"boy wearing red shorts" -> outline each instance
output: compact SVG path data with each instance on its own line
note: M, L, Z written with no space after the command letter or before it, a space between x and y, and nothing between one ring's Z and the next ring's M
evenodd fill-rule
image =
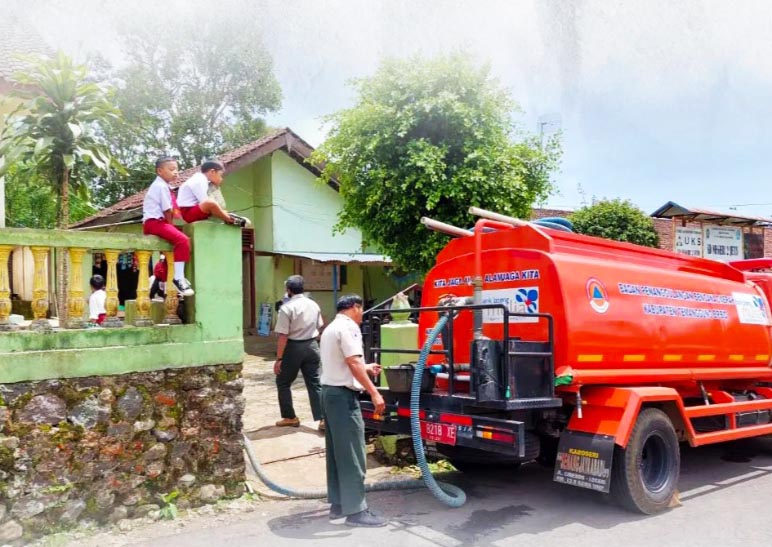
M243 218L230 214L216 201L208 196L208 191L210 183L218 187L223 183L224 165L216 160L210 160L203 163L200 173L195 174L182 184L179 190L177 200L183 220L188 223L206 220L212 216L219 218L225 223L242 227L246 225Z
M190 240L173 222L174 212L177 206L168 184L178 177L178 168L177 161L173 158L166 155L157 159L155 164L157 176L147 191L143 203L143 233L147 235L155 235L172 243L175 261L174 268L174 282L181 294L186 297L193 296L194 292L189 282L184 275L184 265L190 258Z

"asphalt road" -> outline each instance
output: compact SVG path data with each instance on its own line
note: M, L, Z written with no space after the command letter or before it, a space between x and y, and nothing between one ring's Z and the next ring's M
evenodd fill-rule
M157 524L123 535L103 536L77 545L163 545L167 547L195 547L263 545L277 546L306 544L311 539L319 546L453 546L466 545L527 546L582 545L624 547L643 545L709 545L738 546L767 545L772 537L772 440L746 442L696 449L682 448L682 470L680 484L682 506L651 517L629 513L613 505L601 495L551 482L551 471L531 463L509 475L496 470L472 474L452 474L449 479L467 491L468 503L460 509L448 509L435 500L426 490L369 494L370 506L392 519L388 527L377 529L354 529L328 523L326 517L327 506L317 501L280 501L258 503L252 512L197 519L184 524Z

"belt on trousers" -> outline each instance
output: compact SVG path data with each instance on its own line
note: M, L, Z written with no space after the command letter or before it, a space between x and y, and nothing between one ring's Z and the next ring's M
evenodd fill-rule
M330 385L322 384L321 388L330 388L337 389L346 390L352 393L357 394L361 393L361 391L360 390L356 390L346 386L334 386Z
M315 338L310 338L308 339L299 340L295 339L288 339L288 343L302 343L314 341L317 339Z

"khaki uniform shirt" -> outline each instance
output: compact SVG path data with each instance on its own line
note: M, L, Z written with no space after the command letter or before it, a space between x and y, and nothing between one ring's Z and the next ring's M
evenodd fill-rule
M280 308L275 329L275 333L288 335L289 340L295 340L299 341L312 339L319 337L319 330L323 325L323 321L320 308L317 303L301 294L294 296Z
M337 314L335 318L323 332L320 343L320 350L322 366L321 385L345 387L359 391L363 389L361 385L354 377L345 359L354 356L364 356L362 336L360 328L353 319L343 314Z

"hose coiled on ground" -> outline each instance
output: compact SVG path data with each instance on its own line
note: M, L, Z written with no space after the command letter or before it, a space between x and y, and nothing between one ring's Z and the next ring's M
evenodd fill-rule
M278 484L268 477L263 470L252 448L250 440L244 434L245 448L250 463L258 477L267 487L276 492L291 498L304 499L322 499L327 497L327 489L302 490L286 487ZM374 491L380 491L404 489L416 489L424 486L423 480L413 479L405 480L387 481L365 485L365 490L369 492Z
M466 495L461 489L451 484L436 481L430 471L427 462L421 437L419 414L421 385L422 378L429 353L437 337L444 327L448 320L448 315L441 317L427 338L416 365L411 390L411 430L413 443L417 464L422 474L422 480L409 480L387 481L365 485L365 490L369 492L420 488L425 485L432 493L438 499L451 507L459 507L465 503ZM264 472L252 448L249 438L244 434L245 448L249 461L255 472L262 482L273 491L289 497L303 499L322 499L327 497L327 489L305 490L298 490L280 485L272 480Z
M426 459L421 435L419 414L422 377L425 372L427 357L437 337L449 320L449 315L443 315L437 322L425 341L415 368L411 390L410 408L411 430L414 450L418 467L420 468L425 485L436 498L450 507L461 507L466 501L466 495L464 491L454 485L436 481L431 473Z

